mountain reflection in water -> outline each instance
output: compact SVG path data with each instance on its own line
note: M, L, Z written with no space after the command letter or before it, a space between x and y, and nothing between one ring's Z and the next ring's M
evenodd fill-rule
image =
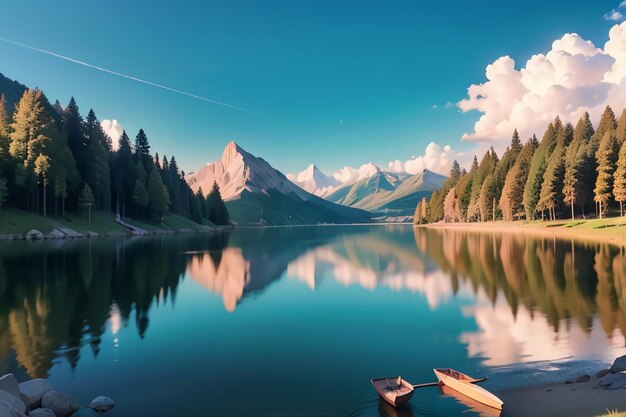
M459 342L465 345L468 357L479 358L486 366L500 366L522 361L552 360L570 356L612 357L622 352L626 330L626 255L623 250L607 244L554 240L520 235L420 229L407 226L337 227L242 229L228 233L116 240L108 239L44 242L12 242L0 245L0 373L10 371L33 377L46 377L56 359L65 359L72 368L78 366L83 346L89 346L94 357L100 353L102 336L109 328L113 334L133 322L141 339L150 337L150 315L167 304L175 308L177 292L186 276L222 299L224 309L234 315L251 294L263 294L273 283L301 283L314 292L325 286L358 286L370 291L410 292L424 298L431 312L455 299L462 300L462 314L476 323L473 329L462 331Z

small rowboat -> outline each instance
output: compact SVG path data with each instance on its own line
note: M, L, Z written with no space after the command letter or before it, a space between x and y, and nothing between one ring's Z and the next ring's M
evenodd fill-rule
M442 368L433 370L441 384L445 385L454 390L478 402L494 408L502 411L503 401L485 389L479 386L474 384L477 380L469 376L449 368Z
M414 390L413 385L403 379L399 376L395 378L384 378L372 379L371 382L374 387L380 396L380 397L393 406L396 407L408 401L412 398Z

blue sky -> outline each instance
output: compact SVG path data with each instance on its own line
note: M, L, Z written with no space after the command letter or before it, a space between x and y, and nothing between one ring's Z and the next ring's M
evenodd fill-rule
M461 113L456 107L445 109L444 104L466 98L468 85L485 81L485 66L506 54L523 64L534 53L549 51L551 43L567 32L575 32L601 47L613 23L602 17L619 5L619 1L434 2L408 1L375 2L359 1L197 1L173 2L113 0L65 1L23 0L2 3L1 36L130 75L251 110L238 111L131 81L42 54L0 42L0 72L25 84L42 88L51 100L58 99L65 104L73 94L84 114L92 107L100 119L118 119L133 138L139 128L145 128L154 151L174 156L187 172L218 158L228 141L233 140L252 153L263 157L285 173L302 169L313 161L328 173L344 165L357 166L370 160L380 164L421 154L430 140L468 150L473 144L459 142L463 133L472 131L478 112Z

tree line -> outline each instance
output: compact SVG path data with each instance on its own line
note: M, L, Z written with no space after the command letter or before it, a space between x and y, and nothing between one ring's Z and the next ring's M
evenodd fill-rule
M516 129L513 133L511 142L500 159L493 148L487 151L480 162L475 155L469 173L454 160L450 175L440 190L434 191L429 200L423 198L417 205L414 217L415 224L441 221L450 222L482 222L500 219L506 221L520 220L599 217L603 218L619 205L620 216L624 216L624 203L626 199L626 108L617 121L614 111L607 105L595 130L587 112L581 117L575 127L569 123L563 123L558 116L548 125L540 142L534 135L523 144Z
M41 89L26 89L11 115L7 111L4 95L0 95L0 208L9 206L48 216L53 211L55 216L65 216L66 212L91 209L113 212L122 217L161 220L167 211L203 223L204 218L216 224L224 225L229 223L229 215L216 183L206 197L200 188L195 194L184 179L185 173L179 169L175 157L151 155L149 140L143 129L139 130L133 144L125 130L119 139L117 149L113 148L111 139L103 130L93 110L89 111L85 120L73 96L65 109L58 105L51 107ZM57 111L61 117L54 115L50 111Z

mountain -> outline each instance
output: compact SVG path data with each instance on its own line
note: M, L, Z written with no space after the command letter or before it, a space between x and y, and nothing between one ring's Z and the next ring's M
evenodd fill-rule
M322 197L333 192L341 182L333 177L329 177L322 172L316 165L312 164L306 169L298 174L287 174L287 178L292 182L309 193Z
M369 211L376 215L384 217L401 217L412 216L418 202L424 197L429 197L433 192L441 187L446 177L428 170L424 170L416 175L408 176L401 174L378 171L375 175L363 179L351 185L339 189L327 197L328 200L336 203Z
M240 224L270 224L274 225L291 224L348 223L372 221L368 212L335 204L309 193L288 180L286 176L274 168L266 161L247 152L232 141L226 147L220 161L210 163L195 173L188 174L185 178L192 190L196 191L201 187L206 194L212 187L213 183L217 182L233 221Z
M326 198L346 185L350 185L362 180L370 177L381 171L380 168L372 162L359 166L358 169L346 166L334 173L332 177L325 175L316 165L312 164L303 171L299 173L291 174L287 174L287 178L304 190L320 197Z

